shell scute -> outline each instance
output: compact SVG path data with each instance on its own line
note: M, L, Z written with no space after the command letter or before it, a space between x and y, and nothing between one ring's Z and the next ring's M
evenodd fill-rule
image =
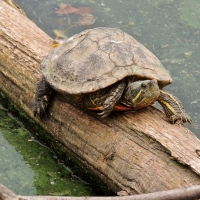
M155 55L153 54L141 44L129 35L121 30L113 28L101 28L90 29L82 32L74 36L58 47L52 50L43 60L41 64L41 71L46 79L55 90L62 91L63 93L76 94L81 94L90 93L101 89L107 87L128 76L135 76L150 79L157 79L160 85L164 86L171 83L172 79Z

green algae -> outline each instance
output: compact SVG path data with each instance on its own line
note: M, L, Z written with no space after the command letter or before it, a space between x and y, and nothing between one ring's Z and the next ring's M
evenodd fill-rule
M25 113L18 108L4 93L0 91L0 102L7 110L4 109L4 114L0 118L3 119L0 126L0 130L4 133L3 137L22 155L24 160L29 164L34 172L34 185L37 195L75 196L108 195L114 195L114 192L107 186L95 175L76 159L63 145L49 134ZM23 191L27 191L31 190L23 187L20 191L14 182L10 189L21 195L27 195L27 192L23 193ZM2 128L8 128L7 132ZM8 182L12 182L12 180L8 180ZM14 119L12 115L16 117ZM0 178L0 182L3 183ZM23 184L23 180L22 182L19 184ZM7 116L7 114L11 115Z
M9 117L6 110L0 109L0 145L1 149L0 160L0 182L18 194L23 195L55 195L62 196L60 195L71 196L88 196L93 194L91 187L87 184L73 177L72 171L68 167L64 167L62 163L58 164L58 159L54 152L53 152L46 147L42 146L41 143L36 140L34 140L27 130L20 126L20 124L10 116Z

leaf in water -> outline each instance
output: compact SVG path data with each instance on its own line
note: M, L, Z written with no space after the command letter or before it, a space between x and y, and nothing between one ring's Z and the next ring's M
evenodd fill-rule
M64 31L56 29L54 29L53 32L57 39L58 38L67 38L67 37Z
M58 7L60 8L56 8L55 14L56 13L57 14L67 14L76 12L78 9L74 7L69 4L61 4L63 5Z
M91 14L87 14L83 16L79 22L79 25L84 26L89 26L94 24L95 23L95 19L93 15Z
M59 7L58 9L57 7L55 13L58 14L66 14L73 13L79 15L85 15L90 14L94 12L94 8L90 7L84 7L76 8L69 4L63 4L59 5Z

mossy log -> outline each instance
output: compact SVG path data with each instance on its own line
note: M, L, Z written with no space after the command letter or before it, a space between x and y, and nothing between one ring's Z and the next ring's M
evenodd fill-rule
M95 112L83 110L64 101L61 96L57 95L53 98L48 115L42 119L34 118L32 110L36 85L41 76L40 67L40 63L44 56L50 51L51 47L52 39L41 30L31 21L7 4L2 0L0 0L0 88L19 108L25 112L40 125L50 134L62 143L63 146L88 168L109 186L114 192L124 191L128 194L138 194L166 190L200 184L200 142L192 132L179 123L173 125L169 123L165 115L160 111L153 107L146 108L136 112L119 113L115 112L108 119L101 119Z

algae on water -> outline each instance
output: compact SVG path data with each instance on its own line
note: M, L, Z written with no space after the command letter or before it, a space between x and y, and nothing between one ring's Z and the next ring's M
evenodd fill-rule
M43 146L38 142L34 142L34 140L30 134L15 120L7 115L7 111L1 108L0 111L0 169L0 183L3 184L17 194L24 195L52 195L63 196L61 195L70 196L88 196L93 194L90 186L83 182L73 177L70 170L68 168L64 167L62 163L59 164L57 158L54 153L47 148Z

